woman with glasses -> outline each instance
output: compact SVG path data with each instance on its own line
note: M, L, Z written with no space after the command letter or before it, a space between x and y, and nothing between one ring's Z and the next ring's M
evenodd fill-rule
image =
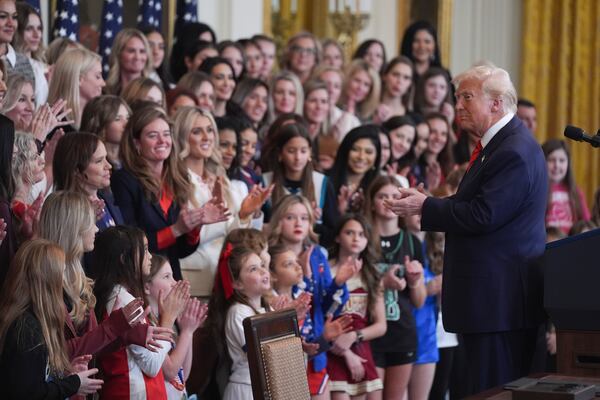
M313 34L306 32L301 32L294 36L289 40L283 56L282 64L282 68L289 70L297 75L303 85L311 75L313 70L320 62L321 52L320 44Z

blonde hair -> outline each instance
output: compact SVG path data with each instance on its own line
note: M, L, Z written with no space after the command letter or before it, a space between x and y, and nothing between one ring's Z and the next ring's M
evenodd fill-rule
M203 117L208 119L213 129L214 138L210 157L204 160L204 171L209 173L216 177L220 177L222 186L222 195L230 209L234 204L230 192L231 185L224 167L218 145L218 129L215 121L211 114L197 107L186 106L178 109L175 115L173 131L173 138L178 144L180 151L178 154L182 161L190 155L189 138L192 128L197 117Z
M67 104L65 108L71 108L73 118L77 127L81 118L82 109L80 107L80 92L79 81L82 76L91 70L96 63L101 63L101 59L99 55L88 50L77 48L69 50L59 57L54 67L51 81L49 86L48 101L49 104L54 104L60 99L64 99Z
M322 54L321 45L320 41L316 37L316 36L309 32L304 31L298 33L290 38L288 41L282 57L281 64L282 69L286 69L291 70L290 66L289 64L292 52L292 48L299 39L308 38L312 40L314 44L315 54L315 62L313 68L320 64Z
M37 160L38 153L33 135L25 132L17 131L15 133L14 146L17 150L12 159L12 171L13 179L15 183L15 187L19 188L26 184L34 184L33 179L33 165ZM26 174L26 180L22 178ZM34 149L32 151L32 144Z
M305 245L309 245L313 243L318 243L318 237L314 231L313 226L315 222L314 212L308 199L300 195L289 194L285 196L278 202L273 211L270 221L271 230L269 234L269 246L272 246L281 243L281 237L282 231L281 226L281 222L291 206L298 204L302 204L306 209L309 216L309 228L307 237L303 240Z
M82 236L86 232L95 227L95 215L90 203L86 196L80 192L58 191L49 195L42 207L39 224L39 237L49 240L59 245L65 253L66 259L66 265L63 282L65 292L72 306L70 314L76 326L81 325L85 322L88 312L94 308L96 300L92 290L93 281L86 277L81 262L84 252Z
M152 53L146 36L140 31L134 28L127 28L120 31L115 38L109 59L109 64L110 68L108 76L106 80L106 91L111 94L120 94L123 88L121 86L121 79L120 56L128 41L133 38L137 38L142 41L147 55L147 60L141 75L144 77L149 77L153 71L152 62Z
M351 62L348 67L346 73L346 78L344 82L340 101L343 105L347 103L347 90L352 79L355 74L360 71L366 71L371 80L371 87L368 95L363 101L356 105L356 113L359 118L363 120L369 119L377 107L378 107L381 95L381 80L378 73L363 59L356 59Z
M1 104L0 113L5 114L10 111L14 109L18 101L21 96L23 89L26 84L30 84L35 91L34 83L23 75L19 74L12 74L6 79L7 75L4 74L6 81L7 90L6 91L5 96Z
M293 112L299 115L303 115L304 92L303 89L302 84L296 74L292 73L293 72L287 70L283 70L273 77L271 81L270 87L270 91L269 102L272 104L268 108L274 115L275 111L273 103L273 98L275 91L276 86L278 82L283 80L288 81L292 83L296 92L296 101L295 108ZM271 119L276 118L273 114Z
M158 88L161 93L162 98L161 105L164 110L166 110L166 98L165 93L161 85L160 85L155 81L153 79L142 76L135 79L128 83L128 85L121 91L121 96L130 107L135 101L140 100L146 100L147 93L153 88Z
M490 63L482 63L471 68L455 77L451 82L458 88L461 82L465 80L475 80L481 83L481 88L483 92L488 98L501 100L504 113L510 112L515 113L517 109L517 94L514 86L507 71Z
M68 38L62 37L58 37L51 42L46 50L45 54L46 62L50 65L54 65L62 54L71 49L78 49L85 50L85 47L79 43Z
M191 183L185 166L179 156L178 144L176 140L172 140L172 146L170 154L163 164L162 179L158 179L153 175L147 162L136 149L135 141L140 139L143 129L154 121L161 119L167 123L171 132L173 131L173 126L164 111L151 102L151 105L144 106L134 111L125 129L121 143L120 152L123 165L129 171L140 181L147 199L153 201L158 201L164 184L173 194L175 200L181 207L193 199Z
M43 342L48 352L48 363L51 375L62 376L70 371L70 364L67 352L64 331L65 319L63 297L63 272L65 268L65 255L60 246L47 240L41 239L33 239L22 244L14 258L12 267L8 271L0 304L0 354L6 349L5 342L8 330L16 320L17 341L24 335L32 335L20 318L29 308L40 323Z

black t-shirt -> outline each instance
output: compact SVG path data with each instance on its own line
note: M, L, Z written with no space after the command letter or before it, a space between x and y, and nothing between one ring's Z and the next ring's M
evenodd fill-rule
M404 290L400 291L385 288L384 296L387 324L387 330L384 336L371 341L372 351L377 352L414 352L417 348L417 340L416 327L412 311L412 306L410 298L410 290L407 286ZM401 229L398 234L392 236L380 237L381 242L382 256L378 264L378 268L381 273L385 273L393 264L401 264L400 275L404 277L404 259L407 254L411 260L416 259L423 264L423 257L421 244L415 236Z

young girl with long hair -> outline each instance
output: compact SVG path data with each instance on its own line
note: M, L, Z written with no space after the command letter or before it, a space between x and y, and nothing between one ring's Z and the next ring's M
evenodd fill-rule
M402 398L406 390L417 348L417 342L415 322L411 311L412 307L422 307L427 292L423 283L422 253L420 241L411 234L399 226L399 218L385 206L386 200L400 197L398 181L394 177L380 176L373 181L367 193L364 212L369 217L374 229L374 242L380 246L381 252L378 265L379 272L383 274L384 297L387 323L387 330L384 336L373 340L371 344L378 373L384 384L383 398Z
M328 358L328 365L327 369L331 379L330 388L332 392L332 399L356 398L368 394L369 399L381 399L382 382L378 377L370 346L367 342L385 334L387 328L381 279L376 263L377 259L376 248L371 242L371 228L364 216L359 214L347 214L341 219L336 235L336 241L332 249L330 261L333 275L337 274L338 266L350 257L359 267L356 272L346 283L349 293L349 300L340 314L352 316L352 330L339 336L334 342Z
M428 190L433 190L445 181L445 177L455 168L454 158L452 150L452 146L451 127L444 115L439 113L428 114L425 119L429 127L429 134L427 147L419 160L419 169L422 175L414 175L416 184L423 182Z
M365 193L371 181L379 175L381 147L379 139L379 129L374 125L363 125L350 131L341 144L333 167L330 173L336 193L338 193L338 207L341 215L350 210L357 211L361 209Z
M546 227L555 227L559 228L567 235L572 226L579 220L589 220L591 216L584 196L581 190L577 185L572 172L570 155L568 147L564 141L557 139L550 139L543 144L542 147L546 160L548 171L549 184L548 201L546 213Z
M393 116L382 124L382 130L386 131L390 140L390 145L391 155L388 164L387 171L391 174L393 173L400 181L403 187L408 187L408 176L412 167L416 161L414 151L416 140L416 131L415 124L410 116Z
M413 93L414 91L413 83L414 67L412 62L406 57L400 56L391 60L382 72L382 95L381 102L376 112L376 115L381 123L392 117L405 115L412 110Z
M263 176L266 185L274 184L271 205L275 205L287 194L300 194L308 200L317 213L315 230L320 234L320 243L327 245L333 240L332 233L339 217L337 206L337 199L331 182L326 176L314 170L312 160L312 147L306 126L300 123L289 123L284 125L269 138L270 142L268 147L266 146L263 158L266 162L263 166L266 171ZM266 222L270 214L270 209L266 209Z
M142 230L135 228L122 226L109 228L98 235L91 259L90 274L95 279L94 292L98 303L94 309L98 320L106 319L110 313L136 299L143 298L144 273L149 273L151 256L148 250L148 243ZM100 399L164 399L166 395L165 381L162 371L163 363L171 347L169 342L159 342L160 347L152 350L133 344L115 351L102 353L98 358L104 376L105 384L100 394ZM167 294L161 294L160 326L170 329L183 310L189 297L189 283L181 281ZM146 314L140 306L139 312L144 323Z
M271 290L268 267L263 262L258 253L245 247L233 247L227 244L224 248L219 261L219 272L215 281L215 292L210 306L212 319L216 318L217 313L221 315L217 320L210 321L213 329L218 331L218 336L212 337L225 341L227 350L232 363L229 378L224 392L223 399L228 400L249 400L253 398L248 361L245 349L246 344L242 322L247 317L269 311L270 308L264 296Z
M97 373L98 369L87 369L88 356L71 360L63 333L65 318L63 300L63 276L65 268L65 255L60 246L44 239L34 239L23 244L15 256L14 263L7 276L0 301L0 382L3 388L3 396L8 399L64 399L77 394L83 396L94 393L101 388L102 380L89 378Z
M317 244L317 237L313 230L314 218L312 207L307 199L299 195L287 195L279 203L274 210L270 225L269 245L283 244L293 251L302 261L306 291L312 294L312 319L313 323L312 332L308 333L305 341L314 342L322 335L326 318L329 314L336 316L348 299L348 294L345 282L355 273L357 268L354 262L345 262L340 265L336 277L332 278L329 265L324 249ZM309 384L311 395L328 397L326 364L327 358L325 353L319 353L310 360L308 367Z
M193 357L192 346L194 333L202 324L206 317L207 305L194 298L190 298L187 302L185 308L177 319L177 324L174 328L177 333L176 341L172 349L165 359L162 368L166 384L167 398L173 400L180 400L187 394L185 390L185 383L190 374ZM144 271L144 293L147 303L151 308L151 321L156 322L160 321L161 304L163 297L168 295L176 287L177 283L174 279L171 267L166 258L159 255L153 255L149 271Z
M442 113L447 119L450 125L453 123L455 114L453 105L452 90L449 74L444 68L432 67L425 72L420 78L416 86L414 101L414 105L415 111L426 117L429 113Z

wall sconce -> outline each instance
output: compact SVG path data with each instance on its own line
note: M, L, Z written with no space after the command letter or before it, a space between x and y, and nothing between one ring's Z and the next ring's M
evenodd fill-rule
M329 16L336 33L336 38L343 47L347 61L351 59L353 49L356 45L356 34L365 28L369 20L370 16L368 12L371 8L371 1L367 0L329 0Z

